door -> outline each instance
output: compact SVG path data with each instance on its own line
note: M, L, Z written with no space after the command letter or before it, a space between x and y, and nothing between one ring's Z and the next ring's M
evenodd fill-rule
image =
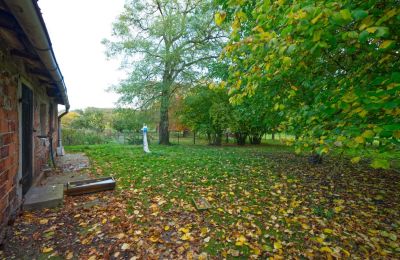
M22 149L22 192L24 196L32 185L33 171L32 152L33 154L33 94L31 90L26 86L22 84L22 96L21 100L22 106L21 124L21 128L22 137L21 135Z

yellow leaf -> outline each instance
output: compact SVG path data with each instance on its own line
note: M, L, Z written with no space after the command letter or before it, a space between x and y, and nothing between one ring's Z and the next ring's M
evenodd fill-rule
M341 212L344 208L345 207L339 206L338 206L334 208L335 213L337 213Z
M323 13L321 11L320 14L316 16L316 17L311 20L311 23L314 24L317 22L318 22L318 20L322 17Z
M315 42L320 41L322 33L322 30L318 30L314 32L313 37L313 41Z
M149 239L150 241L154 243L158 241L158 237L154 236L151 236Z
M130 249L130 245L128 243L124 243L121 247L122 250L126 250Z
M347 250L343 249L342 250L347 257L351 256L350 255L350 254Z
M390 167L390 163L389 161L385 159L376 158L372 161L371 165L374 169L378 169L380 168L385 169L389 169Z
M352 17L350 11L347 9L342 9L344 10L340 10L340 12L339 12L342 18L347 21L351 21L352 19Z
M260 255L261 254L261 250L259 248L255 247L254 249L253 247L253 253L256 255Z
M358 163L361 159L361 157L353 157L351 160L352 163L354 164Z
M378 47L381 49L387 49L389 47L394 43L396 42L392 40L386 40Z
M369 27L371 28L367 28L366 31L370 33L373 33L379 28L375 27Z
M363 132L362 136L365 138L373 138L375 135L374 131L370 130L367 130Z
M187 228L180 228L179 231L186 234L189 233L190 230Z
M222 24L226 17L226 13L224 12L217 12L214 17L216 25L219 26Z
M232 22L232 27L233 31L236 31L240 29L241 24L239 19L237 18L236 17L233 23Z
M322 252L331 253L333 252L330 248L325 246L325 247L320 248L321 253Z
M241 235L237 238L235 245L240 246L242 246L247 240L245 236Z
M310 227L310 226L304 223L302 225L303 230L304 229L309 229Z
M277 249L277 250L282 248L282 246L281 241L278 241L274 242L274 248Z
M53 249L52 247L45 247L42 249L42 253L48 253L54 250Z
M106 224L107 223L107 219L105 218L102 220L102 224Z
M202 228L201 229L201 236L205 236L208 232L208 228L204 227Z
M73 252L68 252L65 259L69 260L73 258L74 255Z
M169 226L165 226L164 229L166 231L167 231L171 228Z
M124 238L125 236L125 234L124 233L120 233L116 235L115 238L120 239Z
M355 142L359 144L365 143L365 138L361 136L359 136L355 138Z
M41 224L47 224L48 223L48 219L42 219L38 222Z
M185 233L180 239L184 241L186 241L190 239L190 233Z
M322 231L324 231L324 233L328 234L332 234L333 232L333 230L331 229L326 228Z
M368 113L368 111L362 109L358 114L360 117L364 118Z

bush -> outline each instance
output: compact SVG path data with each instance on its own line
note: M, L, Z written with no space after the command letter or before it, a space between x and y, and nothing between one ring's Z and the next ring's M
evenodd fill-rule
M79 129L63 128L62 131L62 140L64 145L83 145L102 144L109 143L112 141L110 137L101 132L99 132L91 130Z

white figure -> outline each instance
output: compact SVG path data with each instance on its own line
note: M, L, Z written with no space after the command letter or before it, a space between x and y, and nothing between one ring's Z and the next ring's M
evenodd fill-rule
M145 153L150 153L149 146L148 148L147 133L147 125L144 124L142 129L143 133L143 148Z

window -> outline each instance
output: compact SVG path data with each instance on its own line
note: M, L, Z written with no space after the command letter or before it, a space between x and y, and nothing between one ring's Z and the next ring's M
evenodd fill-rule
M41 136L45 136L47 135L46 128L46 121L47 113L46 104L41 104L40 107L40 134Z

